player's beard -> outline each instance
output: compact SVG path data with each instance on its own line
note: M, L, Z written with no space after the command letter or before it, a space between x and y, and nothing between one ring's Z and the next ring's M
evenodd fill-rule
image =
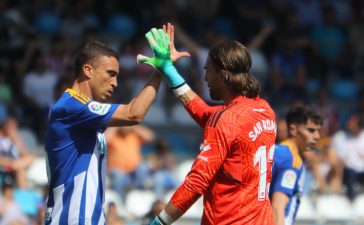
M219 101L221 100L221 96L219 90L214 89L210 88L209 90L210 92L210 96L212 100Z

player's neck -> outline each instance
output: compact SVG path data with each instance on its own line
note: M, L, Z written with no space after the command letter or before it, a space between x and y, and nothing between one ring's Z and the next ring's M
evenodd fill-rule
M229 93L228 93L224 95L222 99L223 99L225 105L229 104L229 102L230 102L238 96L239 95L233 95Z
M290 143L292 147L298 151L299 151L299 146L297 142L294 137L290 137L285 140Z
M82 94L92 99L93 98L90 87L89 87L88 83L83 81L75 80L72 86L72 89L77 92Z

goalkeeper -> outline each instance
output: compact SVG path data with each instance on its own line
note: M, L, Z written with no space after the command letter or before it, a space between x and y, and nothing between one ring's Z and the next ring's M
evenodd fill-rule
M182 185L178 188L165 208L153 221L152 225L165 224L171 224L179 218L203 195L204 201L204 207L201 224L232 224L269 225L274 224L271 207L268 196L268 189L271 178L271 172L276 131L275 114L267 102L259 97L260 86L258 82L249 72L252 62L248 50L240 43L236 41L226 41L215 46L210 50L205 64L206 80L212 100L224 100L224 105L218 106L209 106L192 90L175 68L172 62L187 54L176 51L174 44L174 28L171 24L167 24L161 29L153 29L145 35L154 53L152 58L141 55L138 56L138 63L146 63L154 67L161 72L165 81L192 117L204 130L199 153L191 169Z

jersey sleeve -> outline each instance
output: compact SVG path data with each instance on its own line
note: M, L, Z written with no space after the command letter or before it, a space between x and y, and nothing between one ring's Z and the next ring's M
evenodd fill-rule
M90 101L85 104L78 102L74 100L70 100L65 106L67 114L68 114L67 121L70 126L78 128L84 128L91 129L95 130L99 132L104 132L111 117L117 108L119 104L112 104L102 103L95 101Z
M223 106L210 106L203 101L199 96L196 96L192 101L185 106L186 109L190 115L201 127L205 127L211 115L215 112L223 108Z
M277 176L273 179L276 179L276 182L274 183L273 192L280 192L284 193L290 197L293 196L294 192L295 184L296 184L298 179L298 175L299 175L297 170L293 168L285 167L287 168L280 168L278 172L275 175Z
M178 208L183 212L187 211L194 202L203 194L210 184L216 174L222 166L230 147L229 138L228 138L222 123L221 123L214 127L206 127L203 136L203 140L200 147L200 152L195 161L183 184L176 191L171 200L174 206Z

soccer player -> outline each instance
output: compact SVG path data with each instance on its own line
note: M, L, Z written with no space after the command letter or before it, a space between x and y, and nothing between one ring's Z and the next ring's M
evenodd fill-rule
M270 196L272 204L274 218L276 225L291 225L294 223L296 215L300 202L300 196L302 196L305 173L305 168L303 160L303 154L308 151L312 150L315 146L320 136L320 129L323 123L323 118L314 111L307 107L301 106L295 106L286 114L286 121L288 132L288 138L284 140L278 145L276 146L274 154L273 175L270 190Z
M90 42L82 47L75 58L75 77L72 88L66 90L51 109L50 119L45 142L45 147L47 155L49 182L49 195L45 219L45 224L76 224L105 224L105 220L102 205L104 200L106 167L105 155L106 147L103 131L109 126L126 126L138 124L142 121L148 109L154 100L162 78L157 74L153 75L139 95L127 104L111 104L105 103L110 99L117 84L117 79L119 72L119 61L117 53L101 42Z
M274 144L276 136L276 126L275 115L268 103L258 96L260 88L258 83L249 72L252 62L248 50L240 43L236 41L227 41L217 45L210 49L205 66L206 73L205 77L212 99L224 101L225 105L212 107L208 105L188 86L172 64L173 54L176 50L173 43L174 32L172 24L167 24L162 31L154 28L146 34L155 55L152 59L139 54L138 59L139 63L148 63L161 71L166 82L180 100L190 114L204 130L199 153L183 184L178 188L167 205L151 224L171 224L184 214L203 194L204 198L204 210L200 224L231 224L270 225L274 224L268 193L273 157ZM159 36L158 41L151 40L151 36Z

